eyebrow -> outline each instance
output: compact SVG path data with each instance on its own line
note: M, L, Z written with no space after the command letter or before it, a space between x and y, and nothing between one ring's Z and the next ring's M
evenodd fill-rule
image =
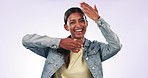
M85 19L83 18L84 17L80 18L77 20ZM75 21L75 19L71 19L70 21Z
M83 17L78 20L85 19Z

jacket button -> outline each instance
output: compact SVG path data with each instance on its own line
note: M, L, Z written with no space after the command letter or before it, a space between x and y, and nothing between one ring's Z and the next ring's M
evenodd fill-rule
M53 48L57 48L57 46L55 45L50 46Z
M59 64L56 64L56 68L58 65Z
M93 66L92 69L95 69Z
M88 57L85 59L88 60Z

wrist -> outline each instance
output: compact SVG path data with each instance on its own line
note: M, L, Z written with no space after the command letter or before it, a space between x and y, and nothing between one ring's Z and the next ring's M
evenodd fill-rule
M94 20L96 23L100 18L100 16L99 16L95 19Z

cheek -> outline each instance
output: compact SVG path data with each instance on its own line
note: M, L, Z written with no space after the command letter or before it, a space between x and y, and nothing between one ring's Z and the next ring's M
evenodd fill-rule
M70 27L69 29L72 34L74 32L73 28Z
M74 26L68 26L69 30L72 31L74 30Z

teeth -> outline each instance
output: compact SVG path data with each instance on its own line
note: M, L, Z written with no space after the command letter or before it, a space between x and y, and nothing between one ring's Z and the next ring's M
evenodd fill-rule
M80 32L83 30L81 29L75 29L75 31Z

